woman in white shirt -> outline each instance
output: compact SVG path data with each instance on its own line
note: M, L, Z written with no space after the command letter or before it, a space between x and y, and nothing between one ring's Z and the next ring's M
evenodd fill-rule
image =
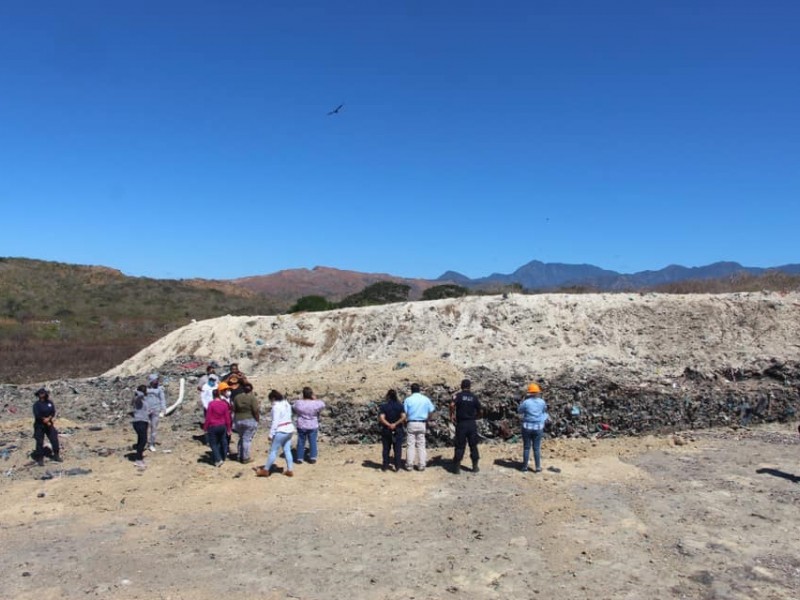
M282 446L287 467L283 474L289 477L293 477L293 459L291 449L291 440L295 429L292 419L292 408L288 401L277 390L272 390L268 397L272 404L271 415L271 423L269 436L272 442L268 458L264 466L255 469L257 477L268 477L271 473L271 468L277 458L279 450Z

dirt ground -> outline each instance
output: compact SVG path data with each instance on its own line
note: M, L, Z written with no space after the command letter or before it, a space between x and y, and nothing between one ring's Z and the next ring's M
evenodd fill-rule
M20 440L0 462L0 597L12 599L100 598L183 599L228 598L327 599L345 596L362 599L507 598L624 598L785 599L800 598L800 438L789 424L750 429L697 431L677 437L545 440L543 474L520 473L521 443L482 444L481 473L448 471L452 448L431 449L426 472L381 472L378 446L330 446L322 439L318 464L297 465L294 477L256 478L249 467L230 461L218 469L211 466L196 432L164 429L158 451L147 456L148 468L139 472L128 459L133 431L62 423L65 463L32 466L27 456L33 440L17 437L30 425L23 419L3 423L2 438ZM254 456L266 456L266 431L257 434Z

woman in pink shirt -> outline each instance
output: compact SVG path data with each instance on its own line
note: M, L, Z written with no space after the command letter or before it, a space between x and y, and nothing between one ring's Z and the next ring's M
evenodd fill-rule
M302 398L293 403L292 408L297 417L296 423L298 435L296 458L295 462L299 464L304 463L306 440L310 444L308 462L313 465L318 457L317 441L319 426L319 414L325 407L325 403L315 398L313 391L310 387L304 387L302 391Z
M227 440L231 434L232 425L230 405L221 395L228 392L228 384L222 383L213 392L213 397L207 408L203 429L205 430L208 442L211 449L213 462L216 467L221 467L225 460L227 451Z

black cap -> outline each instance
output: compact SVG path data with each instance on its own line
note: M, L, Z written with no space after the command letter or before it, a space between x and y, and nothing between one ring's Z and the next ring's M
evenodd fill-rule
M41 388L35 392L35 396L39 397L40 396L49 396L48 391L44 388L43 387Z
M470 389L471 385L471 381L468 379L463 379L461 383L461 389L463 390Z

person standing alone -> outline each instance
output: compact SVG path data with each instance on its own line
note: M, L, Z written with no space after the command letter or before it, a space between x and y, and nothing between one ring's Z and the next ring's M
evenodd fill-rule
M407 442L406 470L409 471L416 466L419 471L424 471L427 463L426 442L427 423L436 408L428 397L421 393L419 383L412 383L411 388L411 395L405 399L403 404L407 422L406 432Z
M522 423L523 453L523 463L521 471L527 472L529 468L530 451L533 446L535 465L535 472L541 472L541 444L544 433L545 424L549 417L546 404L541 395L541 387L536 383L530 383L527 388L527 394L519 406L518 410Z
M50 400L48 391L44 388L41 388L34 393L37 399L33 405L34 427L34 434L35 444L34 459L39 466L43 466L44 452L44 438L47 437L50 443L52 451L52 461L61 462L58 432L53 423L56 413L55 404Z
M479 472L478 436L476 419L482 417L482 408L478 398L471 391L471 383L468 378L461 381L461 391L454 395L450 404L450 420L455 423L455 448L453 462L453 470L454 474L460 474L462 461L467 443L469 443L473 474Z

